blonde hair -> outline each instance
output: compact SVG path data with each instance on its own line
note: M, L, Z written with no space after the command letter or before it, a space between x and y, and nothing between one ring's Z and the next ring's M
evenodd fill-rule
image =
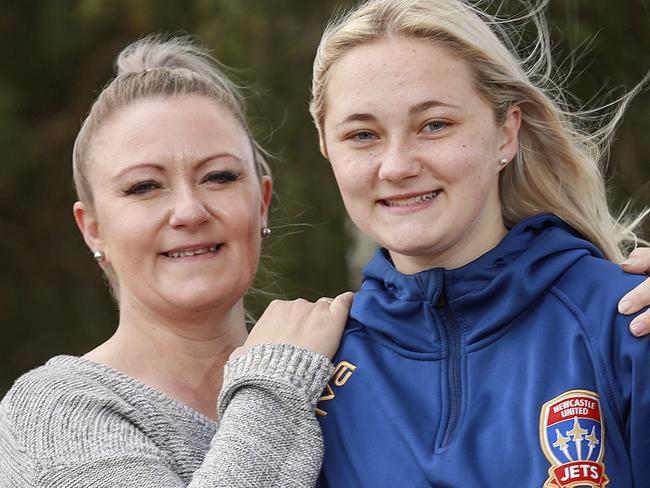
M462 0L369 0L329 24L324 32L314 61L310 110L322 142L324 138L323 122L327 106L326 91L332 66L348 52L358 46L397 36L429 40L446 47L466 61L473 75L477 91L491 104L497 123L502 123L511 107L519 106L522 114L518 153L514 159L500 174L499 186L504 224L510 227L533 215L548 212L556 214L601 249L607 258L617 262L623 259L622 250L637 240L633 230L640 222L646 212L625 224L611 215L606 198L606 191L601 165L606 162L611 136L631 100L640 90L648 76L631 92L608 106L589 111L572 110L566 100L564 91L553 82L548 31L544 18L545 0L517 21L533 21L538 31L537 41L524 59L520 59L510 33L515 34L512 23L491 15ZM609 121L593 132L588 129L587 123L595 121L606 110L610 111Z
M240 89L223 72L225 68L213 58L208 50L188 36L165 37L157 34L153 34L137 41L124 48L116 60L116 75L103 89L93 104L81 127L74 144L72 161L74 182L79 200L90 210L94 210L94 199L88 176L88 170L92 154L93 138L104 122L119 109L141 99L160 96L167 97L187 95L200 95L211 99L232 113L247 134L252 148L256 172L260 180L264 176L272 176L266 158L266 153L253 137L246 122ZM110 266L100 263L107 277L113 293L117 299L118 280Z

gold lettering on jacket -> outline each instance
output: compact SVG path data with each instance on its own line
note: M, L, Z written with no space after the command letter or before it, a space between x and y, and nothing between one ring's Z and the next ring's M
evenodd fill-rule
M331 379L328 383L319 399L319 402L330 401L334 399L336 395L333 388L330 383L337 387L342 387L349 379L354 371L356 370L357 366L347 361L340 361L335 367L334 372ZM315 408L316 415L326 416L327 412L319 408Z

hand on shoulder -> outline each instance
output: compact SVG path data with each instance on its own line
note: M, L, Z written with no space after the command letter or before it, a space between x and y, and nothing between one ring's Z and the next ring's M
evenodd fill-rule
M635 313L650 304L650 278L647 278L643 283L636 288L625 295L619 302L619 312L627 315ZM637 274L650 274L650 247L638 248L631 252L627 260L621 265L624 271ZM637 336L643 336L650 333L650 309L635 318L630 324L630 328L633 334Z
M332 359L337 350L352 302L353 292L345 292L333 299L323 298L313 303L304 299L299 299L291 301L281 300L273 300L253 328L245 343L240 347L234 350L230 357L231 360L244 354L256 345L273 343L278 344L292 344L306 350L318 353Z

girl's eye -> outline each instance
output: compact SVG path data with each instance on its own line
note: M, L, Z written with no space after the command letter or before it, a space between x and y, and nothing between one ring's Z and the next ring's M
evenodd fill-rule
M431 121L424 125L423 130L426 132L436 132L441 130L445 128L448 124L444 122L436 120L437 121Z
M203 179L202 182L221 183L227 183L235 181L239 179L240 173L236 171L228 170L223 171L217 171L208 173Z
M156 189L160 188L160 186L157 182L150 180L139 182L129 187L122 192L126 195L141 195L149 192Z
M362 142L374 140L376 137L372 132L368 131L360 131L355 133L350 136L350 139L357 141L362 141Z

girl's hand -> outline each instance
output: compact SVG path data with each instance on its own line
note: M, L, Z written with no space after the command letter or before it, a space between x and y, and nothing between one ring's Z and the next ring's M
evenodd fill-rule
M636 288L625 295L620 301L618 307L620 313L626 314L632 314L649 305L650 305L650 277ZM631 252L627 260L622 265L623 270L630 273L641 274L650 274L650 248L638 248ZM648 310L633 319L630 325L630 329L633 335L638 336L642 336L650 333L650 310Z
M279 300L272 301L253 328L246 341L242 346L234 350L230 357L230 360L240 356L256 345L274 343L291 344L313 352L320 353L328 358L332 359L337 350L352 302L353 292L346 292L333 299L323 297L314 303L303 299L299 299L291 301Z

